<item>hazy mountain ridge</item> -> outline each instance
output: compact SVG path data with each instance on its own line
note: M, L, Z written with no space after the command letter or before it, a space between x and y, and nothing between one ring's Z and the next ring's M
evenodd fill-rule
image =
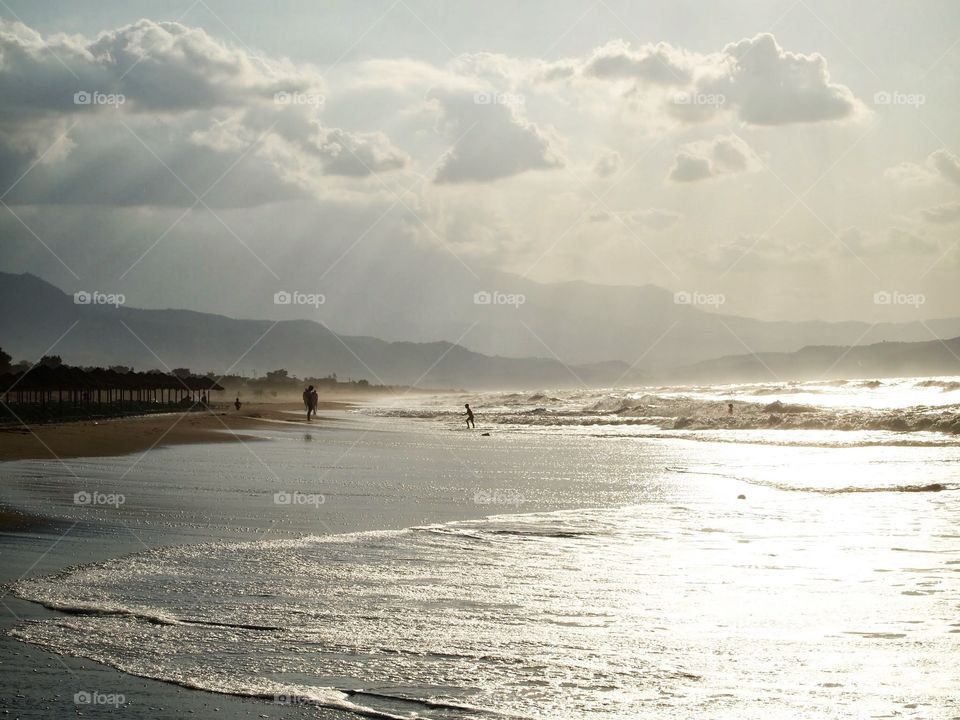
M554 359L539 357L516 358L482 354L448 342L392 342L368 336L353 336L336 333L318 322L306 320L248 320L187 310L158 310L76 304L71 296L35 276L0 273L0 345L17 358L36 358L49 351L61 355L67 363L79 365L132 365L138 369L188 367L195 371L250 373L282 368L300 376L330 374L392 384L416 384L422 387L509 388L573 387L583 384L604 386L683 381L748 381L864 377L921 374L937 375L960 374L960 338L909 343L884 342L854 346L825 344L809 345L795 352L731 353L718 358L643 370L618 361L568 366ZM744 319L719 316L722 329L729 335L733 325ZM660 288L640 288L651 296L669 294ZM629 296L628 287L619 290Z
M328 324L349 334L370 335L392 341L407 340L422 342L442 338L481 353L508 357L555 356L569 363L589 363L616 360L637 365L638 370L656 371L743 352L792 352L811 345L845 345L885 341L914 342L932 339L931 331L942 338L960 336L960 317L899 323L801 321L768 321L722 313L720 308L677 303L673 292L657 286L598 285L580 281L545 284L507 273L485 272L464 287L462 273L420 274L412 286L379 286L375 311L334 314L334 307L321 309ZM346 283L329 291L340 307L368 307L372 299L366 286ZM474 291L522 296L523 304L476 304Z
M577 377L588 383L612 382L628 368L622 362L570 368L553 359L533 358L514 359L482 355L446 342L421 343L384 341L373 337L338 335L319 323L305 320L274 321L237 319L187 310L157 310L76 304L74 298L35 276L0 273L0 345L17 358L36 358L49 351L61 355L67 363L78 365L131 365L139 369L186 367L199 371L250 373L282 368L299 375L320 375L334 372L342 377L365 378L373 382L441 387L567 386L580 383Z
M795 380L892 377L905 376L941 376L960 375L960 337L950 339L908 343L886 342L855 346L808 346L795 353L765 353L730 356L702 362L679 370L674 377L687 381L708 380L712 382L746 382L762 380Z

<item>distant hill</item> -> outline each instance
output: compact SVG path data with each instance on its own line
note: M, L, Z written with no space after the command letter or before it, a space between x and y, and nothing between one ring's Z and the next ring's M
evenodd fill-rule
M364 379L377 383L438 388L533 388L624 385L682 381L708 382L960 374L960 338L919 342L883 342L866 345L811 345L793 352L762 352L755 354L731 354L713 359L640 369L615 361L568 366L555 359L542 357L515 358L481 354L448 342L390 342L372 337L336 334L320 323L304 320L246 320L185 310L154 310L75 303L73 297L35 276L0 273L0 346L17 359L34 359L52 351L72 365L129 365L141 370L188 367L195 371L250 373L283 368L298 376L322 376L333 372L342 378ZM638 326L660 306L654 303L649 313L638 315ZM591 336L601 330L579 317ZM729 324L737 319L719 317Z
M464 387L472 388L553 387L614 382L628 367L622 363L603 363L570 368L551 358L520 359L486 356L446 342L421 343L389 342L370 337L340 335L315 322L302 320L279 321L245 320L184 310L153 310L75 303L73 297L35 276L0 273L0 346L17 359L35 359L51 351L73 365L129 365L141 370L189 367L195 371L236 372L284 369L301 376L318 376L335 373L342 378L366 378L369 382L439 388Z
M960 375L960 336L952 339L910 343L884 342L858 346L810 346L793 353L767 353L734 355L698 363L671 373L671 378L680 381L743 382L774 380L838 379L913 376Z
M417 277L413 284L383 283L371 294L369 286L355 283L349 276L325 279L330 295L338 300L321 309L320 316L339 331L394 340L424 341L445 339L481 353L512 357L555 356L570 364L619 360L645 371L663 370L742 352L793 352L807 346L866 344L883 341L910 342L960 336L960 317L897 323L802 321L769 321L723 313L723 308L677 302L674 293L656 285L630 286L602 285L579 281L542 284L510 273L486 272L465 282L462 273L450 272ZM477 290L524 297L520 306L476 304L474 294Z

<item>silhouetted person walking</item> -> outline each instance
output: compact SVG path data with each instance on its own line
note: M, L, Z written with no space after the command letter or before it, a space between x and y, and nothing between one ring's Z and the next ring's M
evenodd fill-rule
M466 412L466 422L468 429L471 428L475 429L474 413L472 411L468 403L465 404Z
M240 411L242 405L239 397L237 397L234 404L235 406L236 411Z
M318 393L314 390L314 386L310 385L303 393L303 399L307 414L307 421L311 421L311 416L315 415L318 398Z

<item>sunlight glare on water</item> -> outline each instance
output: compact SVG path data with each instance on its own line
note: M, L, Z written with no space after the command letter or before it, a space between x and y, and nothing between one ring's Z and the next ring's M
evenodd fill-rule
M75 614L17 627L13 635L59 652L90 657L132 673L220 692L303 701L383 717L470 718L771 717L950 717L956 714L959 587L954 447L782 447L669 439L518 436L489 439L469 457L476 466L498 447L501 485L572 502L569 509L551 512L523 507L490 507L488 518L428 524L407 529L283 540L193 545L160 549L17 584L16 594ZM408 420L363 440L354 459L359 474L388 457L417 457L424 487L462 473L462 467L435 465L450 454L436 441L437 425ZM598 491L600 467L610 488L631 478L633 503ZM312 464L334 449L310 442L297 462ZM213 466L230 468L232 454L211 448ZM338 504L337 481L332 480L325 512ZM534 473L550 457L549 474ZM941 492L917 489L943 482Z

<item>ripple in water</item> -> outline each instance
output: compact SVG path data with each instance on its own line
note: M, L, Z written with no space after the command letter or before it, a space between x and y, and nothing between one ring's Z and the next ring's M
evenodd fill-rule
M15 585L16 594L68 613L13 629L14 636L57 652L88 657L128 672L204 690L318 705L376 717L477 718L771 717L890 714L935 717L952 705L958 681L955 664L960 642L951 625L958 596L949 536L902 531L893 510L898 495L830 496L831 512L803 512L789 495L781 504L722 513L665 505L505 516L395 531L236 544L221 543L158 549ZM920 556L928 569L921 583L935 583L938 593L923 592L914 573ZM942 563L903 549L908 541L943 557ZM851 522L843 521L866 502L882 503Z

